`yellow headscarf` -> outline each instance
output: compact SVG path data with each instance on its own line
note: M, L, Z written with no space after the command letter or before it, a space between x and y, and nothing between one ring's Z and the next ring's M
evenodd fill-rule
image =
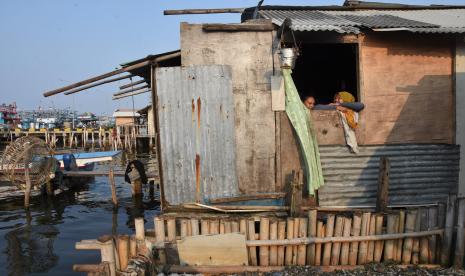
M356 129L358 125L358 123L355 118L355 112L352 110L347 110L343 112L346 118L348 124L352 129ZM351 103L355 102L355 98L351 93L344 91L340 91L342 92L338 92L339 97L343 100L343 102Z

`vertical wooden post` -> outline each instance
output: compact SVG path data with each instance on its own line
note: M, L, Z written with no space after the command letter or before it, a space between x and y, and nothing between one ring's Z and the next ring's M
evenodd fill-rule
M417 264L419 263L420 247L420 238L414 238L413 241L412 250L412 254L411 263L413 264ZM418 211L417 209L417 214L415 222L415 232L419 232L421 228L421 209L419 209Z
M378 183L377 201L376 206L376 211L379 212L384 212L387 210L388 200L389 174L390 174L390 163L388 158L386 157L381 157L380 162L380 167Z
M310 210L308 213L308 237L316 237L317 231L317 210ZM314 265L315 263L315 244L309 244L307 248L307 264L310 265Z
M463 268L463 262L465 247L464 233L465 219L465 198L460 198L458 201L457 223L456 230L456 243L454 261L454 267L458 269L459 268Z
M297 255L297 265L301 265L301 266L305 265L306 261L306 253L307 249L305 243L304 245L300 245L298 246ZM298 236L299 238L303 238L307 237L307 233L308 219L306 218L299 218L299 227Z
M231 232L234 233L240 233L240 229L239 222L235 220L233 221L231 221Z
M239 232L242 234L247 236L247 220L245 219L240 219L239 226Z
M54 193L53 188L53 183L51 181L47 181L45 185L46 185L46 193L48 197L53 196Z
M340 255L341 247L341 243L336 242L332 245L331 258L331 265L335 266L339 264ZM336 219L334 234L334 237L340 237L343 235L344 217L340 216L339 215Z
M199 235L199 223L198 219L196 219L192 218L191 220L190 218L191 230L191 235L194 236Z
M285 260L285 265L287 266L292 265L293 253L293 247L292 245L288 245L287 247L286 245ZM286 234L287 239L291 239L294 238L294 221L292 218L288 218L287 221L287 236Z
M260 218L260 240L267 240L270 238L269 231L269 227L270 227L269 223L269 219L265 217L261 217L263 218ZM269 264L269 246L260 246L259 249L259 255L260 259L259 264L261 266L268 266Z
M139 218L135 218L135 225L136 239L138 242L145 241L145 231L144 222L144 218L140 217Z
M30 173L29 164L26 163L25 166L25 174L26 186L25 193L24 206L27 210L28 209L30 204L31 186L32 184L31 185Z
M437 253L437 238L435 235L431 235L433 236L428 237L429 243L429 264L433 264L437 263L436 257ZM436 207L432 207L428 208L428 230L432 230L436 228L438 225L438 208Z
M164 242L166 241L165 224L163 218L159 217L155 217L154 220L155 234L155 238L157 242ZM166 263L166 255L164 250L162 249L163 250L159 250L159 260L162 264Z
M403 245L402 263L405 264L410 264L411 260L413 244L413 239L411 238L406 238ZM417 214L416 210L413 210L408 212L406 216L405 231L407 233L414 232Z
M399 212L399 220L397 232L399 233L403 233L405 230L405 212L406 211L402 210L400 211ZM400 262L402 261L402 251L403 239L398 239L397 241L395 257L395 261Z
M279 220L278 225L278 240L284 240L286 236L286 221L282 220ZM278 266L282 266L284 265L285 253L285 247L283 246L279 246L278 249Z
M452 240L454 231L453 226L455 218L455 210L456 196L451 194L448 198L446 212L445 229L442 241L441 258L441 265L444 267L448 267L450 264L450 256L452 244Z
M253 266L257 266L257 260L256 247L249 247L249 265ZM255 222L253 219L249 219L251 220L248 220L248 240L255 240Z
M210 226L209 225L209 221L205 219L202 219L201 222L201 234L204 235L205 235L209 234L209 230Z
M384 241L377 241L375 242L374 257L374 262L381 262L381 257L382 257ZM376 222L375 223L375 234L378 235L382 235L383 223L384 216L381 214L377 214L375 218Z
M340 265L348 265L349 261L349 247L350 243L348 242L343 242L341 246ZM349 237L351 233L351 229L352 219L350 218L346 218L344 219L343 236L345 237Z
M270 246L270 250L269 263L270 266L276 266L278 263L278 247L276 246ZM270 221L270 232L269 230L270 236L270 240L277 240L278 238L278 222L277 220L274 220Z
M366 263L368 247L368 242L366 241L362 241L359 246L358 259L358 264L362 265ZM362 217L361 226L361 232L360 236L364 236L368 235L369 231L371 213L363 213Z
M394 260L395 252L395 244L394 246L395 241L393 240L386 240L384 250L384 261ZM397 231L397 227L398 215L396 214L388 214L387 219L387 233L389 234L393 234Z
M137 256L137 243L135 237L136 236L131 236L130 239L130 256L133 257Z
M176 241L176 221L174 218L171 218L167 219L167 241L172 242L172 243Z
M296 217L294 219L294 231L293 236L294 238L298 238L299 233L300 219ZM292 264L295 265L297 265L297 261L298 247L299 246L295 245L294 244L293 249Z
M350 244L349 253L349 265L355 265L357 264L357 260L359 243L357 242L353 242ZM361 226L361 217L358 213L353 215L352 235L353 236L360 236Z
M429 261L429 242L428 237L424 237L420 238L420 263L423 264L427 264ZM421 208L420 211L420 230L423 231L427 231L428 229L428 209L426 208Z
M122 235L118 237L118 251L120 266L122 271L125 271L127 267L129 259L129 253L130 255L129 248L129 236L127 235Z
M325 243L323 247L323 256L322 265L326 266L330 265L331 253L332 243ZM334 214L329 214L327 220L325 237L332 237L334 232L334 228L335 216Z
M374 248L375 242L373 241L369 241L368 244L367 255L366 262L368 263L372 263L374 259ZM376 214L372 214L370 218L369 230L369 234L367 235L375 235L376 231L376 219L377 215Z
M111 166L109 170L109 179L111 190L112 198L112 202L114 206L118 205L116 190L116 186L115 183L113 167Z
M101 237L97 240L101 243L101 260L102 262L106 262L109 264L110 270L110 276L116 276L116 263L115 248L114 246L112 237L108 235L106 235Z
M317 243L315 247L315 266L320 266L321 262L321 257L322 245L321 243ZM325 232L325 228L322 221L318 221L317 224L317 237L324 237Z

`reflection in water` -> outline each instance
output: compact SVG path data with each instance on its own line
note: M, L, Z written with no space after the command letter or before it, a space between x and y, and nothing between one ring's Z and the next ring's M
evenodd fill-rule
M79 188L63 192L53 197L41 196L33 197L29 211L23 210L23 196L10 197L0 200L0 275L24 275L32 273L47 273L47 275L62 275L71 273L73 264L80 263L96 263L100 260L98 251L78 251L74 249L75 242L85 239L93 239L105 234L127 233L132 234L134 230L134 217L144 217L150 223L152 217L159 213L158 192L152 194L148 185L144 185L144 196L136 199L132 197L130 184L124 182L122 177L115 178L117 187L118 207L114 207L111 202L111 193L107 177L96 177ZM107 170L108 165L96 166L96 170ZM151 164L146 164L150 157L146 155L142 161L150 168ZM154 227L149 223L147 227ZM115 169L124 169L120 167Z

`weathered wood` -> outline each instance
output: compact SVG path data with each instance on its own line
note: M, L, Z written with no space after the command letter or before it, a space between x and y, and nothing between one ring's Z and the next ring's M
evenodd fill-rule
M210 228L209 229L209 233L212 234L219 234L220 232L220 225L219 220L211 220L209 223Z
M349 249L350 243L348 242L343 242L341 246L340 265L348 265L349 261ZM342 237L350 237L351 231L352 227L351 229L352 219L350 218L345 218L344 220L343 233Z
M374 262L380 262L383 252L384 241L377 241L375 242L374 257ZM381 214L377 214L375 218L376 222L375 223L375 234L378 235L382 235L383 223L384 216Z
M437 240L436 236L430 236L432 237L428 237L429 244L429 248L428 259L430 264L435 264L436 262L437 248ZM429 208L428 209L428 230L436 229L438 225L438 211L437 207L431 207Z
M270 266L274 266L278 265L278 250L277 246L272 246L270 247L269 260L269 264ZM270 232L269 230L270 235L269 239L272 240L277 240L278 238L278 221L276 220L271 220L270 223Z
M465 198L459 198L458 201L457 223L456 226L456 241L454 261L454 267L457 268L463 268L463 263L465 247L464 227L465 225Z
M131 75L127 75L123 76L110 79L108 79L97 82L84 86L68 91L63 94L67 95L73 94L75 93L95 87L101 85L117 81L125 79L130 78L133 76Z
M209 234L209 230L210 226L209 225L209 221L205 219L202 219L201 222L201 234L204 235L205 235Z
M384 261L394 260L395 253L395 241L393 240L388 240L385 242L384 251ZM398 215L396 214L388 214L387 217L387 232L388 234L392 234L396 232L397 231L397 227Z
M427 264L429 261L429 241L427 237L422 237L420 240L420 258L419 260L421 264ZM420 211L420 230L425 232L428 228L428 209L426 208L421 208Z
M307 250L306 245L299 245L297 251L297 265L301 265L302 266L306 264L306 252ZM306 218L299 218L299 226L298 237L301 238L305 238L307 237L307 233L308 219Z
M31 183L30 174L30 170L28 164L25 164L25 171L24 169L25 175L26 185L24 196L24 206L27 210L28 209L30 204L31 188L32 184Z
M191 234L192 236L199 235L200 231L199 233L199 223L198 219L193 218L191 219L190 220L191 230Z
M350 244L349 251L349 265L355 265L357 264L357 260L359 243L357 242L353 242ZM356 237L360 236L361 226L361 217L358 213L353 215L352 236Z
M144 84L144 85L133 87L130 88L125 90L122 90L113 94L114 98L115 97L132 92L137 91L144 89L149 88L149 86L148 84Z
M272 110L275 111L285 111L285 99L284 84L284 80L282 76L283 75L278 75L274 76L275 75L271 76L271 82Z
M111 273L107 262L103 262L99 264L74 264L73 267L73 271L76 272L85 272L89 274L87 275L93 275L93 273L96 273L96 275L108 275Z
M247 221L247 232L248 230L247 237L248 235L248 240L251 241L255 240L255 221L252 219ZM249 255L248 253L249 259L249 265L255 266L258 264L256 252L256 247L249 247Z
M331 214L328 214L326 225L326 228L325 237L333 237L334 231L334 229L335 215ZM330 243L325 243L323 250L322 266L323 265L330 265L331 254L331 250L332 244Z
M246 241L245 236L237 233L227 233L229 234L211 235L202 235L185 237L177 241L177 247L181 264L182 265L197 265L195 266L210 265L220 266L237 265L239 266L247 264L247 249L245 243Z
M167 241L172 242L174 242L176 239L176 223L175 219L170 219L172 218L168 219L167 220Z
M114 176L113 167L110 167L108 175L110 185L111 189L112 201L113 205L118 205L118 203L116 191L116 187L115 180Z
M245 219L240 219L239 226L239 232L242 234L247 235L247 220Z
M135 86L136 85L141 84L147 81L144 80L146 79L142 79L142 80L137 81L126 84L119 87L119 89L124 89Z
M412 258L411 263L415 265L418 264L419 264L420 246L420 240L419 238L415 238L413 239L412 252ZM417 211L417 215L415 223L415 232L420 231L421 227L421 209L418 209Z
M129 236L127 235L120 235L118 238L118 247L117 245L120 265L122 271L125 271L127 267L130 255Z
M239 233L240 231L239 222L237 221L231 221L231 232L234 233Z
M383 156L380 160L380 166L378 184L377 198L376 207L376 211L379 212L384 212L387 210L388 200L389 177L390 171L390 163L388 158Z
M188 226L187 228L188 220L186 219L181 219L180 222L180 234L181 238L187 237L188 235Z
M317 210L309 210L308 213L308 237L316 237L317 235ZM310 265L314 265L315 261L315 246L316 245L312 244L307 247L307 264Z
M215 204L246 201L252 200L269 199L279 199L285 197L285 193L262 193L264 194L260 194L244 195L231 197L219 198L212 199L211 198L210 203Z
M402 239L398 239L396 245L395 261L397 262L401 262L402 260L403 241ZM405 212L404 210L400 210L399 213L399 219L397 231L399 233L403 233L405 230Z
M202 29L207 32L245 32L249 31L254 32L270 32L274 30L274 27L272 23L258 23L260 24L252 23L240 23L238 24L204 24L202 25Z
M287 266L292 265L293 255L293 246L286 246L285 257L285 265ZM292 218L288 218L287 221L287 236L286 234L287 239L293 239L294 237L294 221Z
M115 248L113 242L113 240L111 236L103 236L99 238L99 242L101 243L101 258L102 262L108 262L110 270L110 276L116 276L116 263Z
M455 217L455 211L456 195L449 195L447 203L445 223L445 230L441 245L442 245L441 254L441 265L447 268L450 264L450 259L454 229L453 229Z
M260 240L268 240L269 238L269 226L270 228L269 222L269 218L263 217L261 218L260 219ZM259 249L259 265L262 266L268 266L269 264L269 247L267 246L261 246Z
M412 255L413 243L413 239L411 238L406 238L403 245L402 262L404 264L410 264ZM417 211L415 210L410 210L412 211L408 211L406 216L405 231L406 233L410 233L415 231L415 227L417 215Z
M359 246L358 259L358 264L362 265L366 263L368 247L368 242L366 241L362 241ZM361 231L360 236L367 236L369 233L369 229L370 223L371 213L363 213L362 217L361 226Z
M130 239L130 254L131 258L137 256L137 242L134 236L131 236ZM160 257L160 260L163 264L163 261L166 261L166 259L161 259Z
M331 256L331 265L338 265L339 263L340 254L341 250L341 243L333 243L332 247ZM343 236L344 217L340 216L339 215L336 219L335 227L334 232L334 237L338 237Z
M316 244L315 249L315 266L319 266L321 263L321 258L322 244ZM324 237L325 233L325 227L322 221L318 221L317 226L317 237L322 238Z
M372 263L374 260L374 246L375 242L373 241L369 241L371 242L368 242L367 254L366 263ZM376 233L376 214L372 214L370 218L369 229L368 235L375 235Z
M286 238L286 221L284 220L279 220L278 225L278 240L282 240ZM284 265L285 257L285 247L283 246L278 246L278 264L276 264L280 266Z
M223 8L219 9L190 9L170 10L164 10L164 15L176 15L195 14L205 14L226 13L242 13L244 10L244 8Z

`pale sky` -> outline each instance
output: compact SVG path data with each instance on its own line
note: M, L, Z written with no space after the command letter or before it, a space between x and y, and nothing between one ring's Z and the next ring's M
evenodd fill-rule
M127 80L120 83L104 85L70 96L61 95L45 98L41 95L45 91L53 89L113 70L121 63L144 57L148 55L179 49L179 22L202 23L235 23L240 22L240 14L164 16L162 10L169 9L202 8L238 8L255 6L259 0L214 1L150 0L129 1L125 0L43 0L39 1L17 0L0 0L0 103L10 103L15 101L20 109L45 108L53 107L64 108L74 108L80 112L89 111L99 114L111 114L115 108L131 108L131 97L112 102L111 94L117 91L117 86L127 83ZM343 0L334 1L302 0L265 0L263 5L341 5ZM394 1L409 4L456 4L465 5L465 0L434 1L410 0ZM144 107L149 101L148 93L134 97L136 108Z

